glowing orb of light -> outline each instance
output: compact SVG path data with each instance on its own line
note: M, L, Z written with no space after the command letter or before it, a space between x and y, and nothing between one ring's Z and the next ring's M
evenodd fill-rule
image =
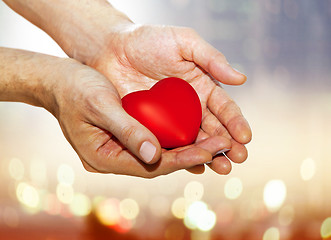
M16 195L20 203L29 208L35 209L40 207L40 198L37 189L30 185L26 183L22 182L17 187L16 191Z
M72 185L74 183L75 175L74 171L73 171L72 167L66 164L61 164L58 169L57 172L57 178L59 183L67 185Z
M10 176L14 179L18 181L23 179L25 171L25 169L23 163L20 159L16 158L12 158L9 163L8 169L9 171Z
M310 158L306 158L302 163L300 169L300 173L301 177L304 181L308 181L308 180L312 179L316 172L316 165L314 160Z
M269 211L274 212L278 210L281 207L285 200L287 193L286 187L285 183L281 180L271 180L265 185L264 190L264 202Z
M74 191L71 185L68 185L61 183L60 182L57 186L56 191L56 195L59 201L65 204L69 204L73 201L74 195Z
M75 193L72 201L69 206L71 212L76 216L86 216L90 213L92 208L90 199L85 195L80 193Z
M119 203L117 199L106 199L100 202L99 202L96 208L96 215L99 220L102 224L107 226L111 226L115 225L119 223L121 218L119 210Z
M205 232L209 231L215 226L216 222L216 214L212 211L208 209L207 204L201 201L198 201L194 202L188 207L186 216L185 217L184 222L185 226L191 229L197 229Z
M172 214L177 218L179 219L183 219L185 217L187 208L187 204L185 198L181 197L182 198L178 198L172 203L171 210Z
M326 219L325 219L322 224L321 227L320 231L321 235L322 238L325 239L331 237L331 217L330 217Z
M233 177L226 181L224 188L224 193L226 197L226 198L231 199L237 199L241 194L243 190L243 186L241 181L239 178Z
M270 227L272 228L267 229L264 234L263 236L263 240L279 240L280 238L280 234L279 229L275 227Z
M184 197L189 201L194 202L192 201L197 201L201 200L204 192L204 189L203 184L197 181L191 181L185 186L184 193Z
M122 200L119 205L119 210L122 217L129 220L133 220L133 219L137 218L138 215L140 210L139 211L139 206L135 200L127 198L127 199Z

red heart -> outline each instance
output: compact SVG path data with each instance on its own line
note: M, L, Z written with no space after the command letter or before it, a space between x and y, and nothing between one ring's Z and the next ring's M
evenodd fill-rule
M202 115L201 104L198 96L193 87L185 81L178 78L173 77L169 78L166 78L158 82L149 90L133 92L127 95L122 98L122 105L126 112L137 120L151 131L158 139L163 148L173 148L187 145L193 143L197 136L200 127Z

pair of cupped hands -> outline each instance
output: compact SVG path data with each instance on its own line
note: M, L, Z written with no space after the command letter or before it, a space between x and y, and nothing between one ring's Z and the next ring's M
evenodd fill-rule
M149 178L170 173L182 169L186 169L193 173L203 173L206 165L219 174L228 174L231 170L231 162L240 163L247 159L247 151L244 145L251 140L251 130L239 108L218 83L237 85L245 83L246 77L232 68L223 55L199 36L194 30L187 28L163 26L150 26L130 24L111 36L108 43L85 65L70 59L62 70L64 78L58 80L52 87L53 94L56 104L48 107L58 120L65 136L79 156L86 170L93 172L110 173L139 176ZM199 96L202 108L202 122L196 142L191 145L169 150L162 149L156 137L146 128L125 112L121 105L121 98L132 91L148 89L158 81L167 77L176 77L184 79L191 84ZM227 157L219 153L227 150Z

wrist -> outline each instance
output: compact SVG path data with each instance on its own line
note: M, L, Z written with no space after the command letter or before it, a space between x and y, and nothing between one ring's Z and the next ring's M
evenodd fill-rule
M107 0L83 0L77 1L57 0L55 5L53 1L43 0L28 1L24 0L5 0L5 3L18 13L43 30L55 40L66 53L70 57L74 58L83 63L89 63L102 51L109 38L115 32L127 25L133 24L132 22L126 15L112 7L112 6Z
M0 101L21 102L36 106L45 108L52 113L55 114L56 100L53 93L56 85L56 81L61 80L57 75L63 71L57 67L63 60L63 59L42 54L21 50L5 48L0 48L0 70L1 74L0 83Z

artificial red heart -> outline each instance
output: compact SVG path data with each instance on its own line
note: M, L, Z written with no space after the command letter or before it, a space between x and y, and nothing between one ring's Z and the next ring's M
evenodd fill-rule
M172 77L170 78L166 78L158 82L149 90L144 90L130 93L122 98L122 105L126 112L150 130L158 139L163 148L174 148L187 145L194 142L198 134L201 122L202 115L201 104L198 96L193 87L185 81L178 78Z

